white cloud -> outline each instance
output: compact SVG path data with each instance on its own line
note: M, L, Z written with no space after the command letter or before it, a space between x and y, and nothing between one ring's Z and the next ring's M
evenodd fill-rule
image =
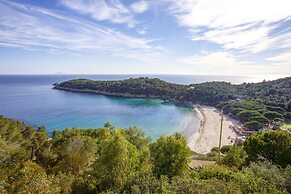
M268 32L270 31L270 27L254 27L251 25L246 25L244 26L240 26L231 28L211 30L204 33L203 35L199 36L193 36L193 40L208 40L215 43L220 44L226 49L239 49L250 50L254 52L258 50L259 51L263 49L269 45L265 45L265 47L255 49L256 45L260 43L261 40L265 40L268 39Z
M138 33L142 35L146 34L148 32L144 29L139 29L141 30L137 30Z
M250 62L245 62L238 60L235 56L230 53L226 52L215 52L211 53L205 53L201 55L197 55L185 57L180 59L179 62L188 64L201 66L216 67L233 67L237 65L248 64L250 64Z
M131 12L118 0L112 0L108 1L100 0L60 0L61 3L65 6L73 10L75 10L81 13L82 14L87 14L91 16L93 18L99 21L106 20L108 20L114 23L127 23L133 20L133 16Z
M246 24L250 23L261 22L269 23L276 22L291 16L291 12L290 10L291 4L291 0L169 0L173 3L171 9L171 10L178 18L181 25L192 27L203 26L207 26L211 28L221 28L232 27Z
M291 5L291 0L164 0L170 3L170 13L176 17L180 26L185 26L192 32L193 36L192 40L205 40L222 45L224 49L238 49L250 52L259 52L271 48L275 45L285 45L285 47L290 47L290 35L284 40L280 37L284 36L284 33L279 36L272 34L272 31L279 28L281 23L288 20L288 17L290 23L291 11L290 9ZM195 33L195 31L201 31L202 28L204 32ZM278 38L281 42L276 42Z
M98 21L110 21L113 23L123 24L127 24L127 28L133 28L141 22L135 19L135 14L139 14L144 12L148 10L149 6L148 2L143 0L136 2L127 7L119 0L59 0L61 4L70 9L78 12L84 15L88 15L92 18Z
M121 32L108 28L77 18L46 9L29 5L25 5L9 1L0 1L0 8L1 12L0 17L0 45L8 47L19 47L31 50L38 49L42 49L56 51L66 51L64 50L94 52L96 51L111 54L118 53L118 56L133 58L133 53L137 53L140 57L144 54L146 59L151 54L154 58L161 50L151 44L153 40L138 38L126 35Z
M146 11L149 7L149 6L148 2L147 2L143 0L139 1L134 3L130 6L132 10L136 13L142 13Z
M270 63L268 64L270 65L266 66L267 71L271 74L280 74L280 73L284 75L289 76L291 75L291 51L287 52L281 53L280 54L270 57L266 58L266 61Z
M60 0L61 3L68 8L77 11L82 14L88 15L94 19L98 21L111 21L112 23L127 24L129 28L133 28L139 22L135 20L135 14L143 13L147 10L149 6L148 2L142 0L132 4L128 7L123 4L120 0Z
M266 60L276 63L284 63L289 65L289 69L291 70L291 50L290 52L282 53L276 56L270 57L269 56Z
M195 72L199 72L199 74L211 75L289 75L290 77L291 71L291 53L284 53L277 56L267 58L264 62L257 62L245 60L230 53L222 51L222 52L205 53L201 55L195 55L181 58L177 61L180 62L178 63L192 65L187 69L193 69L189 71Z

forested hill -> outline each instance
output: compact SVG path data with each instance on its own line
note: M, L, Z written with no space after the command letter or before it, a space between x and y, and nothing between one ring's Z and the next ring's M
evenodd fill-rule
M258 83L245 83L235 86L236 90L236 94L240 99L236 101L226 101L217 105L219 108L223 109L225 113L242 122L246 128L256 130L267 127L271 124L272 125L280 125L286 122L290 122L291 116L291 76L286 78L280 79L272 81L265 81Z
M97 81L86 79L80 79L72 80L56 84L54 88L59 89L63 89L96 93L106 93L114 95L140 97L155 97L170 100L181 102L202 103L202 104L215 105L225 101L237 99L239 97L249 99L261 99L267 101L287 104L291 97L291 77L289 77L272 81L266 81L258 83L244 83L239 85L235 85L225 82L208 82L197 84L184 85L180 84L175 84L164 81L157 78L139 77L141 78L133 78L115 81Z
M132 78L124 80L114 81L97 81L85 79L80 79L67 81L56 85L54 88L57 89L67 90L79 92L88 92L100 94L119 96L128 97L142 97L159 98L170 101L174 102L187 103L198 103L214 105L221 101L223 101L235 98L235 88L232 84L224 82L211 82L200 84L195 84L187 85L177 84L166 82L157 78L140 77L142 78Z
M286 77L288 78L279 79L272 81L265 81L258 83L253 84L247 83L242 84L237 86L238 92L239 93L244 96L248 98L260 99L266 102L268 101L271 103L275 102L276 103L281 103L286 104L291 98L291 77Z
M270 124L281 123L291 118L291 77L270 81L265 81L258 83L244 83L239 85L235 85L225 82L208 82L197 84L186 85L170 83L156 78L141 77L139 78L132 78L124 80L112 81L97 81L85 79L79 79L67 81L54 86L55 89L67 90L77 92L85 92L108 95L127 97L158 98L176 103L189 104L199 104L215 106L225 111L226 113L242 122L247 128L255 130L266 127Z

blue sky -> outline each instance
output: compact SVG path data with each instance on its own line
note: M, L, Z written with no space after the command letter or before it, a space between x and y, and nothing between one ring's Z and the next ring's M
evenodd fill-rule
M285 0L137 0L105 0L0 0L0 74L53 74L57 73L78 74L184 74L217 75L268 75L291 76L291 0Z

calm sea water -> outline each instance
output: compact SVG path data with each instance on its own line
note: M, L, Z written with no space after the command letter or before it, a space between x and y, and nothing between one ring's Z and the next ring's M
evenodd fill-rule
M131 77L138 77L141 75L36 75L27 75L23 76L17 75L0 75L0 114L9 117L21 120L27 124L36 127L42 125L46 127L49 134L55 129L63 129L72 127L89 128L93 128L102 127L105 122L110 122L117 127L122 127L137 126L145 130L147 135L155 139L162 135L167 135L176 132L181 132L190 127L193 128L197 127L199 122L196 117L196 113L191 109L186 107L181 107L171 104L164 104L162 100L142 99L133 99L114 97L109 97L91 94L84 94L53 90L51 84L77 78L87 78L99 80L110 80L123 79ZM177 76L156 75L151 77L157 77L170 82L186 84L208 81L215 81L224 80L236 83L250 80L244 77L200 76Z

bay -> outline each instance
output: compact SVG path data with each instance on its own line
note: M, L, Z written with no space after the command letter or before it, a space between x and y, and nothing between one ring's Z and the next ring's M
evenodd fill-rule
M21 120L27 124L35 127L43 125L47 128L48 135L55 129L62 130L66 128L78 127L81 128L95 128L102 127L106 121L117 127L124 127L137 126L145 130L146 134L154 140L162 135L168 135L177 132L182 132L190 128L194 130L198 128L199 122L196 113L193 109L172 104L165 104L162 100L156 99L136 99L128 98L110 97L99 95L75 93L57 90L52 90L52 84L58 82L79 78L86 78L98 80L113 80L124 79L134 77L147 76L145 75L0 75L0 114L4 116ZM157 77L170 82L183 84L196 83L207 81L216 81L225 80L235 83L249 80L245 77L230 76L226 77L216 76L193 76L171 75L151 75L148 77Z

